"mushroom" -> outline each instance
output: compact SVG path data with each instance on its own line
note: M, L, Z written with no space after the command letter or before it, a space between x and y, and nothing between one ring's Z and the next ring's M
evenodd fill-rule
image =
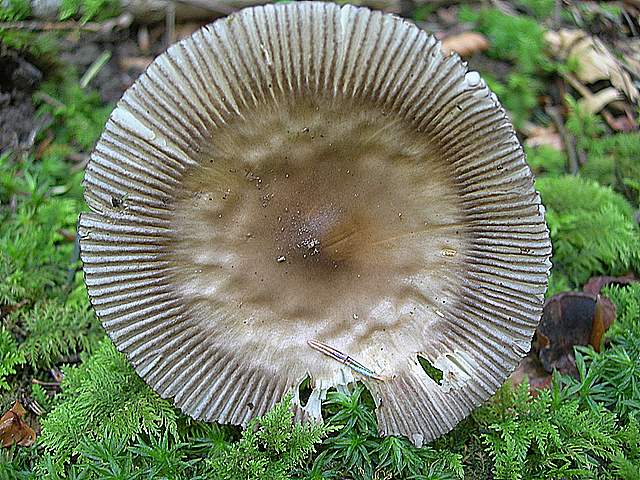
M91 303L108 334L148 384L193 418L244 425L309 378L313 390L306 403L293 393L298 417L319 419L321 402L329 389L362 381L374 396L381 435L405 435L417 446L450 430L474 408L495 392L530 348L531 337L540 319L549 266L550 243L543 210L521 147L503 109L476 72L469 72L457 56L444 56L436 39L400 18L352 6L307 2L249 8L210 24L160 55L122 98L108 121L85 172L85 197L91 211L80 218L81 255ZM421 358L443 372L442 380L432 379L420 365Z

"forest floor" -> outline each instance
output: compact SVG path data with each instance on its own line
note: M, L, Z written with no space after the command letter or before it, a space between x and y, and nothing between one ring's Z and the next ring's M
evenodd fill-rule
M81 184L84 167L116 101L160 52L216 17L182 20L180 6L151 16L126 12L113 0L64 0L55 19L40 19L25 0L8 0L0 13L0 479L322 479L474 479L605 478L640 479L640 218L640 135L638 131L640 63L640 4L635 0L604 2L534 0L466 2L379 2L385 9L406 17L443 41L444 48L458 52L485 80L509 113L525 150L546 210L553 248L553 266L544 314L530 353L504 387L451 432L419 450L403 438L378 436L373 402L367 390L355 385L350 394L331 392L323 405L324 425L294 425L286 399L248 430L192 421L147 387L106 337L89 304L83 282L76 235L77 216L85 209Z

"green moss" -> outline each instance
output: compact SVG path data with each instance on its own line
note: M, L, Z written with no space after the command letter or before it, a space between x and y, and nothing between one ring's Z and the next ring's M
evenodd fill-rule
M15 445L9 448L4 448L0 449L0 480L36 480L31 471L31 466L37 454L36 448L32 447L31 448L17 447Z
M570 108L566 124L567 128L577 139L577 145L586 155L586 163L579 168L581 175L595 180L604 185L610 186L622 194L636 206L640 205L640 163L638 159L640 155L640 135L636 132L628 133L606 134L607 130L601 118L592 114L585 113L571 97L567 97L567 102Z
M604 185L609 185L622 194L637 206L640 204L640 160L640 133L620 133L584 142L584 147L587 154L587 163L581 169L581 175L595 180Z
M62 385L62 400L44 420L41 444L45 450L38 463L36 474L45 479L83 478L89 480L109 478L135 479L140 478L150 479L275 480L291 478L292 472L306 461L327 431L327 427L317 423L298 424L292 421L291 396L287 397L261 418L253 419L237 441L221 428L179 417L168 401L162 400L144 384L121 354L115 351L109 340L105 340L101 347L79 367L65 370L66 375Z
M554 68L545 52L544 31L537 21L528 17L507 15L496 9L473 10L464 6L460 10L460 20L475 23L477 29L488 37L490 46L487 55L496 59L511 62L514 68L505 81L497 81L485 72L481 72L489 85L509 112L516 127L521 128L526 120L530 118L534 109L538 104L538 99L544 89L540 77Z
M565 153L549 146L544 145L536 147L525 147L525 152L527 156L527 162L536 176L548 175L549 176L562 176L566 171L566 165L567 161Z
M435 12L436 8L434 4L425 3L425 4L420 5L415 8L412 15L412 19L416 22L423 22L428 20L431 15Z
M565 100L569 108L569 111L566 122L566 127L569 132L575 136L578 141L578 147L586 149L590 141L599 137L606 131L603 120L598 116L584 111L579 105L571 96L567 95Z
M93 92L80 88L74 71L65 77L48 81L43 88L53 101L36 94L40 115L50 115L55 123L44 133L56 139L36 156L3 155L0 162L0 305L21 306L5 318L0 334L0 389L13 388L2 399L15 398L17 387L11 378L45 375L44 369L81 356L79 366L63 367L62 392L52 397L39 385L32 385L29 395L43 408L42 434L36 447L0 450L0 478L59 479L218 479L223 478L364 479L523 478L640 478L640 431L636 417L640 406L639 381L640 287L609 287L604 292L617 304L618 316L601 353L585 348L576 353L580 379L556 378L553 390L533 397L524 385L516 389L507 386L449 434L419 450L402 437L379 438L373 398L361 385L348 391L330 392L323 406L325 424L294 425L286 400L246 430L193 421L181 414L147 387L103 334L90 309L78 269L77 248L73 240L77 215L83 208L81 176L68 158L90 153L111 109ZM640 181L638 173L639 137L637 133L604 136L607 129L598 117L584 114L571 99L567 127L589 159L577 178L564 176L566 157L546 146L526 150L547 210L555 254L548 295L580 287L591 275L624 273L629 269L638 269L638 230L634 218L634 208L624 197L636 202ZM493 42L489 56L512 64L513 72L503 80L487 79L519 125L536 114L539 96L545 93L545 76L554 68L544 54L540 22L523 16L510 17L492 9L474 12L463 7L462 16L475 23ZM64 0L65 16L91 18L90 2ZM543 18L552 3L547 0L520 0L518 8ZM416 12L424 17L429 8Z
M70 18L79 16L81 22L96 21L101 21L118 15L121 11L120 0L62 0L58 15L61 20L66 20Z
M157 436L165 432L177 436L177 414L170 402L163 400L141 380L123 355L117 352L109 339L104 339L94 354L90 356L78 367L65 367L60 403L42 422L41 444L61 462L68 460L72 454L77 453L80 442L90 442L114 433L125 438L144 433Z
M547 210L546 217L553 246L553 272L565 276L574 287L581 287L591 276L604 274L617 275L624 274L631 269L640 270L640 234L633 217L633 210L623 197L608 188L578 177L565 176L540 178L535 182Z
M40 105L38 111L38 115L51 114L56 121L55 130L57 144L72 146L82 151L90 151L93 147L102 130L113 107L109 105L104 105L96 92L80 88L74 71L60 80L49 81L42 85L41 90L59 103L55 106L41 101L37 95L36 98Z
M507 480L550 478L611 478L618 478L610 466L619 464L621 459L633 465L638 466L637 452L629 446L627 437L620 434L621 425L616 415L599 406L594 409L582 408L580 401L572 396L570 391L556 376L552 390L538 391L536 397L532 397L526 382L514 389L508 384L502 388L491 403L474 415L480 428L487 433L482 434L484 443L495 463L493 470L494 478Z
M567 291L573 290L569 280L566 275L562 274L559 270L553 269L549 277L548 288L545 295L546 298L549 298L557 294Z
M24 355L19 351L17 342L10 332L3 326L0 329L0 392L11 389L11 387L6 379L10 376L16 374L16 367L22 365L25 361Z
M252 420L243 432L239 441L229 445L219 451L214 451L211 458L209 474L214 478L222 480L251 480L255 479L274 480L288 480L292 469L302 464L327 432L327 428L318 423L292 424L291 396L288 396L260 419Z
M82 292L81 301L77 302L70 301L64 302L57 298L36 302L33 308L20 312L11 319L20 324L27 335L24 342L20 346L20 350L34 369L41 368L47 368L69 356L78 352L93 352L104 333L88 303L84 286L80 285L78 289Z
M319 449L320 454L298 475L303 478L317 479L325 478L365 480L376 478L410 479L417 478L450 479L463 478L462 454L451 449L445 444L420 448L416 448L404 438L394 437L380 438L378 434L373 399L367 390L359 384L351 393L339 392L329 392L327 400L323 405L323 414L332 433L323 442Z
M555 6L555 0L517 0L517 5L518 5L529 13L531 13L536 19L544 21L551 17L553 13Z
M548 209L560 214L580 213L586 211L593 212L605 207L610 207L619 213L627 221L632 221L634 213L630 204L621 196L608 187L604 187L593 181L575 176L566 175L557 177L546 177L537 179L536 187L540 192L544 205Z
M568 376L564 380L569 387L569 392L577 396L584 406L596 412L604 406L617 414L622 419L632 423L640 407L640 285L636 284L624 287L607 286L602 293L613 300L617 308L616 321L606 335L609 344L599 352L590 347L578 347L576 353L576 362L579 374L579 380ZM640 461L640 452L635 450L636 461Z
M640 339L640 284L635 283L625 287L613 286L604 287L602 294L612 300L617 308L616 320L607 333L608 338L614 342L621 341L629 342L629 345L633 345L635 339ZM640 358L640 350L638 350L636 357Z
M512 62L520 73L532 75L551 68L552 66L545 52L544 30L536 20L523 16L514 16L505 14L496 9L482 9L476 12L464 6L460 11L460 20L463 21L476 23L477 29L488 37L490 45L488 55L495 58Z
M0 28L0 43L5 47L18 51L25 51L35 57L44 57L52 55L56 49L55 34L45 34L32 32L16 29ZM5 0L0 9L0 22L15 22L27 19L31 14L31 3L27 0Z

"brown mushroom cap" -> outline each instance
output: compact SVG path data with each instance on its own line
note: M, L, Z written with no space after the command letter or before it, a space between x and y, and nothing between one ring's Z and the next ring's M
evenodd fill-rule
M496 390L530 348L531 337L540 318L549 267L550 244L542 208L520 146L502 108L476 72L468 72L457 56L445 57L435 39L404 20L362 8L307 2L250 8L209 25L162 54L124 95L112 114L85 173L86 199L92 211L80 220L82 258L92 304L109 335L148 384L194 418L241 424L264 412L309 375L314 390L301 415L320 418L320 402L329 388L362 380L374 395L381 434L404 434L418 445L445 433ZM440 384L423 372L417 357L423 356L444 374Z

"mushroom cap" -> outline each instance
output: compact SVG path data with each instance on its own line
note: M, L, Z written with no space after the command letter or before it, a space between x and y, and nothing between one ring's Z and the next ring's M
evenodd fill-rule
M160 55L122 98L108 121L85 172L85 197L91 211L80 217L80 245L88 292L96 312L108 334L148 384L193 418L246 425L309 376L313 390L306 404L293 395L300 417L320 418L320 403L330 388L362 380L376 400L380 434L404 434L418 446L450 430L475 407L494 393L530 348L531 338L541 316L551 248L543 210L521 147L503 109L476 72L469 72L457 56L444 56L436 39L400 18L361 8L324 3L304 2L249 8L210 24ZM420 356L444 373L437 382L421 368Z

